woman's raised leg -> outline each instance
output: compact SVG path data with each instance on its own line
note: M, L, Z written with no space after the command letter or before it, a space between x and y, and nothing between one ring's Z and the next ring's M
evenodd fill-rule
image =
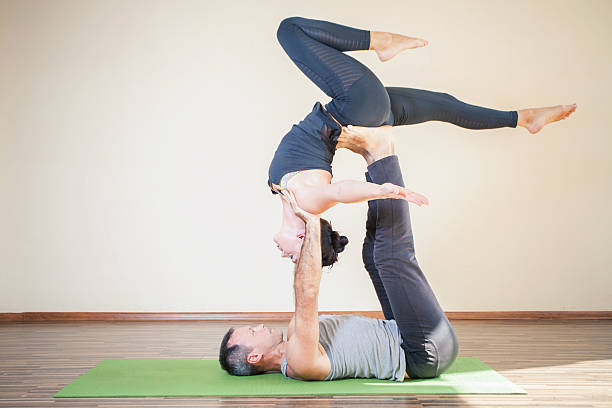
M576 105L560 105L552 107L505 111L497 110L468 104L459 100L453 96L445 93L410 88L392 87L386 87L390 99L394 120L393 126L416 124L433 120L451 123L461 127L472 129L491 129L505 127L524 127L532 133L537 133L544 125L566 118L576 109Z
M516 111L503 111L467 104L446 93L428 91L419 89L395 87L386 87L390 98L394 119L393 126L410 125L430 121L439 121L451 123L461 127L472 129L488 129L504 127L516 127L518 116Z
M362 126L379 126L390 120L390 105L389 96L382 83L370 69L343 52L358 50L375 50L382 60L387 60L402 50L425 45L424 40L381 32L372 32L321 20L316 20L299 17L289 17L281 22L277 32L277 37L282 47L301 71L332 99L325 107L342 125L352 124Z
M281 22L277 31L277 39L288 55L301 71L332 99L325 107L342 125L354 123L364 126L379 126L388 118L390 110L389 96L378 78L364 65L350 56L343 53L344 51L365 50L370 49L370 32L330 22L299 17L289 17ZM356 92L360 93L367 91L369 99L355 99L352 95Z

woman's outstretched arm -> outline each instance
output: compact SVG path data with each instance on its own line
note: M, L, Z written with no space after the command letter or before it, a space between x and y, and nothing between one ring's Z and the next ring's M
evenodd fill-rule
M294 192L298 203L300 207L307 211L315 214L319 214L339 203L354 203L376 199L383 199L387 198L400 199L415 203L420 206L429 203L426 197L403 187L388 183L380 185L374 183L351 180L346 180L320 186L304 187Z

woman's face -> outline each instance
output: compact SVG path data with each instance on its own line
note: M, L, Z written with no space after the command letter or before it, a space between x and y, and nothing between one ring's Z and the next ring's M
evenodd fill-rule
M277 247L281 252L281 256L284 258L290 258L293 263L297 263L299 259L300 254L304 236L304 233L300 232L293 232L282 230L275 234L273 239L277 246Z

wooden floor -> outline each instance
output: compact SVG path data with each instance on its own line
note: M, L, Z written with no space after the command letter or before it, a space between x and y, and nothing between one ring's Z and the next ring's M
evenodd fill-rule
M612 321L478 321L458 320L452 322L460 341L460 356L475 356L526 390L529 395L455 395L349 396L221 398L156 398L54 399L52 395L104 359L159 358L217 358L219 340L231 324L215 322L150 322L8 323L0 324L0 407L119 407L209 407L213 406L236 407L300 406L309 407L377 406L444 407L612 407ZM282 323L267 324L272 327L287 327Z

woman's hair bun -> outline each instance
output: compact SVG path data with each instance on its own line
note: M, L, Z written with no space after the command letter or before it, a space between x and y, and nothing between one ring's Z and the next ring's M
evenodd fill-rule
M333 230L331 224L322 218L320 219L321 231L321 246L323 266L329 266L338 261L338 253L342 252L349 241L346 236L341 236L338 232Z
M332 244L336 253L339 253L343 251L345 246L347 245L349 241L347 237L345 236L340 236L338 232L336 231L332 231Z

